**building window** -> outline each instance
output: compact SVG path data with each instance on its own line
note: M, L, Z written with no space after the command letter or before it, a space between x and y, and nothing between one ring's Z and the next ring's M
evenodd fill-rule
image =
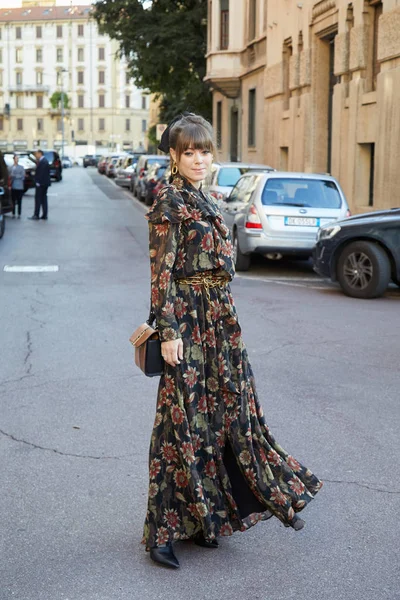
M125 122L125 131L128 131L126 132L130 131L130 119L126 119Z
M280 170L283 171L288 171L289 159L289 148L287 147L280 147Z
M23 120L22 118L18 118L17 121L17 130L19 131L23 131Z
M78 35L79 37L83 37L84 35L84 25L82 24L78 24Z
M218 101L217 103L216 110L216 134L217 148L221 148L222 144L222 101Z
M36 51L36 62L38 63L42 63L43 59L43 53L42 48L37 48Z
M42 118L38 118L37 121L37 130L38 132L42 132L43 130L43 120Z
M147 109L147 100L146 96L142 96L142 109Z
M220 49L224 50L228 49L229 45L229 0L220 0Z
M37 71L36 74L36 84L38 85L42 85L43 81L43 72L41 71Z
M16 63L22 63L23 59L23 49L21 48L17 48L16 51Z
M60 132L62 131L62 118L58 118L57 121L57 131Z
M36 107L39 108L43 108L43 96L41 95L37 95L36 98Z
M105 48L103 47L99 47L98 50L98 60L100 61L104 61L105 59Z
M98 100L99 102L99 106L100 108L104 108L105 106L105 95L103 94L99 94Z
M18 109L22 109L23 107L23 95L19 94L16 97L16 108Z
M42 27L40 26L36 26L36 38L38 39L42 38Z
M58 70L56 78L56 82L57 86L61 86L63 82L62 77L62 72Z
M257 29L256 25L257 21L257 0L249 0L249 41L253 40L256 37L257 33Z
M79 62L83 62L84 60L84 48L80 47L77 51L77 59Z
M3 84L3 73L4 72L0 71L0 86L4 85ZM3 103L2 100L2 96L0 96L0 106L1 108Z
M62 62L63 60L63 48L57 48L56 51L56 62Z
M0 131L3 131L4 127L4 120L3 116L0 116Z
M98 125L99 132L100 131L104 131L105 129L105 119L103 118L99 118Z
M125 95L125 108L130 108L130 95Z
M77 74L77 80L78 84L84 85L84 72L82 71L78 71Z
M126 71L125 77L125 81L126 85L129 85L130 83L130 74L127 72Z
M2 62L2 50L0 47L0 65Z
M143 133L146 132L147 128L147 123L146 119L143 119L142 122L142 131Z
M371 60L372 86L372 90L376 90L377 81L377 77L380 72L380 63L378 60L378 45L379 23L379 19L382 14L383 10L383 3L380 1L372 4L372 45Z
M62 38L63 36L63 26L61 25L57 25L56 32L56 37L58 38Z
M17 26L15 32L16 30L16 39L21 39L22 37L22 31L20 26Z
M22 85L22 72L17 72L16 75L16 85Z
M248 96L248 146L253 147L256 145L256 89L250 89Z
M105 71L102 70L98 72L98 83L101 84L105 84Z
M83 94L79 94L78 97L78 108L84 108L84 96Z
M83 131L84 129L84 119L82 118L78 118L78 131Z
M290 99L291 95L290 88L290 67L291 59L293 52L293 48L291 42L292 41L284 42L282 58L283 72L283 110L288 110L290 107Z

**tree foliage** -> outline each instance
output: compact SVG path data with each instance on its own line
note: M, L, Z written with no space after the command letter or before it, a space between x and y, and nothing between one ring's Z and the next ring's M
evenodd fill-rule
M120 43L120 54L127 58L131 75L138 87L156 94L161 99L160 114L162 120L167 121L181 111L188 110L197 112L208 118L211 118L211 93L203 81L206 71L207 27L207 0L154 0L150 3L143 0L98 0L95 5L94 16L101 31Z
M52 95L49 100L51 105L53 109L56 109L61 108L62 97L63 95L63 101L64 109L68 109L69 107L69 100L68 95L64 92L57 91L52 94Z

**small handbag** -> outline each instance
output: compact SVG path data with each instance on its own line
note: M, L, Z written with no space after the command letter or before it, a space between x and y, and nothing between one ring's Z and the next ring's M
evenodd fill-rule
M135 349L135 363L143 372L147 377L153 377L162 375L164 368L164 360L161 354L161 343L158 330L152 327L155 317L154 313L151 310L147 321L139 326L130 337L130 341Z

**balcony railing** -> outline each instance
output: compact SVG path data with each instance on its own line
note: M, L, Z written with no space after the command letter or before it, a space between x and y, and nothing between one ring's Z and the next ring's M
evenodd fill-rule
M43 85L39 84L28 85L24 84L19 84L14 85L11 85L9 88L10 93L17 93L32 92L47 93L50 91L50 87L48 86Z

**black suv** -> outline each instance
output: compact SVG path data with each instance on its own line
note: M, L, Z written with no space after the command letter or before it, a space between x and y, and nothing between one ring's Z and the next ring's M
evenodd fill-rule
M320 228L317 235L317 243L313 253L315 271L322 276L338 282L345 294L357 298L370 299L383 295L390 281L400 285L400 208L357 215L347 219L335 221Z
M49 164L50 170L50 177L54 178L57 182L62 180L62 165L60 157L57 151L53 150L43 150L44 155L47 160Z
M90 155L88 154L83 157L83 167L86 168L89 166L93 166L97 167L99 160L101 157L101 155Z

